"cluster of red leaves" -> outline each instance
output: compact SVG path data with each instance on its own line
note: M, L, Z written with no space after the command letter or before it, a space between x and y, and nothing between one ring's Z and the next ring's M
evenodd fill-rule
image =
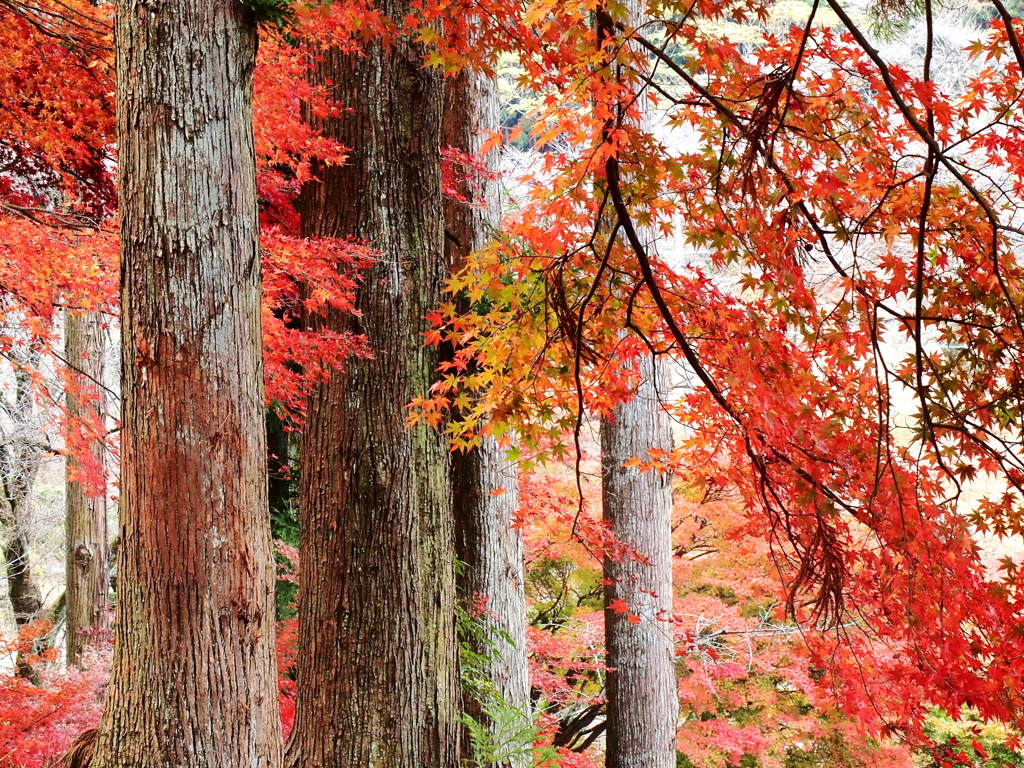
M449 286L475 308L467 316L456 301L438 309L433 340L458 347L452 369L421 408L420 416L439 423L456 404L466 420L448 427L458 440L471 441L488 419L510 420L530 446L575 424L583 408L601 409L629 372L623 330L678 358L696 386L674 412L695 437L678 459L680 467L713 468L739 495L771 549L788 589L790 612L808 626L831 629L816 652L858 679L874 678L873 717L893 730L918 735L926 706L977 707L985 717L1016 719L1024 699L1024 639L1017 630L1024 618L1015 583L991 578L980 558L975 531L1018 532L1022 496L1021 321L1017 212L1023 206L1017 110L1022 75L1017 34L1000 23L978 37L974 61L952 91L881 57L837 2L826 3L843 25L793 24L747 53L713 31L713 21L766 20L768 3L651 1L642 31L622 23L620 6L534 1L449 19L451 4L437 7L438 22L481 26L483 39L516 55L540 104L532 131L546 151L500 241L481 252ZM659 259L642 241L671 233L692 249L681 257ZM966 484L987 476L997 488L967 510L957 503ZM642 121L635 105L642 101L658 111L658 121ZM456 28L444 56L465 57ZM667 75L650 86L651 57Z
M13 640L0 642L0 659L8 669L0 673L0 766L7 768L42 768L53 765L81 732L98 724L102 709L103 694L109 674L109 652L91 654L89 668L82 673L74 669L63 670L53 664L56 651L51 650L39 655L32 652L33 645L49 628L40 622L25 629ZM38 684L12 672L18 654L40 675Z
M61 309L99 311L116 319L118 242L112 226L116 210L113 99L112 5L84 0L35 0L29 3L0 3L0 227L0 355L16 361L33 357L37 393L44 400L54 388L46 379L52 369L63 379L66 396L89 400L96 391L70 377L62 359L59 313ZM320 115L337 114L345 107L332 101L325 89L308 85L306 74L314 56L329 45L354 49L390 25L361 2L299 6L295 30L302 43L268 30L262 35L256 77L255 129L265 277L263 317L268 397L299 423L309 387L342 364L347 355L367 353L358 335L306 330L308 318L351 310L359 273L372 251L361 244L301 239L294 202L303 184L313 181L315 166L344 163L346 149L308 126L302 110ZM106 425L68 417L61 402L43 402L62 424L67 451L79 457L79 479L98 489L101 472L86 447L97 437L107 439Z
M881 738L885 725L879 718L875 700L890 683L887 678L840 665L807 650L813 631L785 621L780 609L784 601L781 579L768 546L735 492L678 482L673 528L675 600L672 619L676 636L682 721L677 748L696 765L725 768L750 755L765 767L781 767L793 750L835 750L845 763L904 768L912 764L909 749ZM521 484L522 504L516 525L523 531L526 548L531 625L528 630L531 682L543 700L541 746L550 748L564 723L604 701L604 648L601 563L605 555L615 558L634 556L616 543L594 514L600 505L600 484L595 480L596 462L590 457L582 464L584 504L580 514L574 467L556 464L524 473ZM563 765L593 765L593 749L578 754L562 746ZM886 647L866 640L860 656L870 664L885 657Z

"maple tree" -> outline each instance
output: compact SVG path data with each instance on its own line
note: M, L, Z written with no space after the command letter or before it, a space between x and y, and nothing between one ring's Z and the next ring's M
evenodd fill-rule
M734 491L690 486L678 481L673 526L674 608L669 626L674 637L678 697L683 709L676 744L682 765L866 765L910 766L909 748L878 737L878 720L866 715L872 693L808 653L800 626L781 621L782 587L763 538L751 536L750 523ZM614 558L631 557L603 531L596 457L588 441L585 445L585 509L576 519L574 470L570 464L553 465L523 476L524 503L518 520L526 536L530 609L531 676L545 724L539 747L553 747L574 766L602 765L607 670L600 596L603 578L599 541ZM628 619L635 607L621 601L609 609ZM586 534L587 545L567 538L574 524Z
M1021 76L1016 27L998 20L971 50L981 63L949 92L932 81L930 52L917 73L885 60L840 2L827 2L835 24L816 25L819 3L781 33L765 32L749 55L714 30L715 20L766 20L767 5L653 2L643 25L631 27L618 4L529 4L491 29L494 44L519 55L528 86L543 94L532 135L548 150L505 234L449 284L488 311L466 315L452 302L438 309L436 336L460 346L447 377L415 416L439 423L448 406L467 414L448 430L468 441L482 421L513 419L529 448L573 425L581 406L608 410L633 376L623 357L647 348L679 358L697 386L673 411L693 436L672 467L740 488L745 504L763 520L789 589L789 612L845 641L849 665L865 651L861 637L840 627L861 622L892 649L881 676L897 682L878 703L888 728L919 734L924 703L977 706L985 716L1015 718L1020 707L1017 680L1019 607L1012 578L992 578L979 560L975 531L1017 532L1019 422L1015 346L1019 331L1014 213L1019 196L1012 110ZM641 224L685 240L702 258L658 259L636 234ZM968 510L956 504L966 485L981 475L998 476L1002 485ZM664 128L644 127L635 117L641 100L662 111ZM902 434L897 413L904 392L914 416ZM612 65L627 74L618 79L596 76ZM488 5L480 24L500 13ZM454 45L439 55L458 59Z

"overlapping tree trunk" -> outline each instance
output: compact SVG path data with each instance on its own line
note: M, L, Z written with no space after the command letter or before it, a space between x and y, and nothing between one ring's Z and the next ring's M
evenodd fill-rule
M605 619L608 673L607 684L607 767L612 768L675 768L678 698L675 672L672 609L671 528L672 496L671 477L656 471L641 472L638 468L623 466L631 458L647 459L652 448L667 450L672 446L671 422L659 399L659 388L664 388L665 368L648 355L640 360L641 381L634 399L616 408L613 418L601 420L603 487L603 513L613 535L628 551L605 561Z
M300 207L307 235L350 237L368 242L378 253L357 294L358 315L309 318L310 325L365 333L374 357L351 360L311 394L303 439L300 496L302 569L299 604L298 687L295 722L285 757L289 767L451 768L458 763L458 679L455 622L454 540L448 451L443 437L425 424L406 428L407 405L414 396L425 396L436 371L437 353L424 346L425 316L438 303L449 268L444 254L440 153L443 94L440 74L423 69L422 48L402 36L386 44L370 43L361 55L326 50L314 75L345 108L342 118L310 121L352 150L344 166L317 169L322 182L304 189ZM377 6L392 18L402 19L411 11L408 3L390 0Z
M104 469L104 447L100 435L89 441L92 469L102 473L92 488L72 474L82 463L74 456L68 456L69 479L66 484L66 588L67 664L78 666L82 664L82 651L110 629L107 514ZM69 311L65 318L65 355L78 391L69 393L68 412L71 419L82 419L87 426L102 427L105 415L103 319L99 313Z
M15 359L13 399L3 406L9 419L9 431L0 447L0 485L4 495L0 502L0 526L3 530L5 562L9 597L16 624L20 628L37 619L43 605L41 592L32 572L29 534L31 529L32 505L32 487L39 470L43 449L35 420L35 391L32 370L39 357L30 351L25 359ZM31 674L30 669L19 664L23 674Z
M491 697L463 693L465 712L487 726L493 742L507 745L504 764L516 768L529 764L529 743L521 743L531 723L526 642L526 611L523 543L520 531L512 527L519 504L518 469L495 438L487 434L477 448L452 453L453 500L455 510L457 551L463 569L459 579L461 598L471 616L484 624L474 651L486 660L477 672L493 688ZM484 246L497 230L502 216L496 151L480 158L480 150L490 135L500 127L497 88L493 77L467 69L446 83L444 124L445 144L461 152L469 165L453 168L463 200L451 199L445 202L446 239L454 270L459 268L469 253Z
M268 522L258 241L252 109L256 32L252 12L237 0L123 0L117 5L117 98L122 277L122 449L118 600L113 671L92 768L278 768L282 756L274 651L273 564Z

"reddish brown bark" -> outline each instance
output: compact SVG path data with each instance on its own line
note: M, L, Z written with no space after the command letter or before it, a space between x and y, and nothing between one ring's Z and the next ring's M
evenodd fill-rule
M122 279L122 453L118 599L113 673L93 763L97 768L278 768L281 746L274 651L273 566L268 516L260 314L260 283L251 98L257 33L251 12L238 0L123 0L118 4L116 36Z
M440 136L442 85L439 73L423 70L422 49L401 37L387 46L370 44L362 57L330 50L318 64L315 76L320 84L334 84L334 95L347 108L343 118L314 123L352 150L345 166L318 170L323 183L306 188L301 206L305 233L367 240L380 255L357 293L358 318L338 315L311 321L366 334L374 358L352 360L311 395L303 441L300 498L302 565L296 715L285 763L293 768L452 768L458 761L454 551L448 452L443 437L427 426L405 427L408 402L428 392L437 363L436 351L424 347L425 314L438 303L448 270L444 255L440 185ZM391 0L377 6L394 19L405 18L410 4Z

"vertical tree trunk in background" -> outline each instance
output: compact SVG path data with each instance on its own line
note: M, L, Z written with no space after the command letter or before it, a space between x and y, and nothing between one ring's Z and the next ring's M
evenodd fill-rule
M110 627L109 601L107 513L105 483L102 477L98 486L90 489L80 481L71 479L77 462L70 454L66 459L69 471L66 486L66 583L67 665L82 666L82 651ZM97 427L102 427L105 419L104 372L104 333L102 316L97 313L68 311L65 318L65 356L80 394L88 393L90 398L82 402L72 393L68 396L68 410L71 419L82 419ZM104 466L104 448L102 440L98 437L89 445L94 465L102 470Z
M268 453L268 484L269 504L272 518L286 522L293 516L291 487L290 437L283 421L273 408L268 408L266 418Z
M122 279L122 452L118 600L113 671L92 768L277 768L281 763L281 737L274 650L273 565L268 519L257 217L252 112L256 30L251 12L238 0L120 0L117 10L116 45Z
M302 569L299 604L298 689L295 722L286 753L286 764L294 768L452 768L458 761L458 681L455 611L454 540L448 451L444 437L424 424L406 429L406 406L414 396L425 396L436 372L437 350L424 348L425 314L438 303L449 269L444 255L440 168L440 140L443 93L440 74L422 68L422 49L403 36L387 46L370 43L362 56L327 50L314 75L346 109L342 118L313 124L352 150L344 166L317 170L322 182L305 189L301 207L305 234L363 239L379 252L379 260L368 271L356 298L360 316L334 316L310 321L367 334L373 359L353 358L310 396L303 439L300 496ZM391 0L377 6L395 20L410 12L409 3Z
M30 351L25 360L15 360L15 383L14 400L6 407L11 418L10 431L0 448L0 471L4 498L0 504L0 524L4 530L4 557L6 565L9 597L17 627L22 627L37 619L43 605L40 588L32 576L30 545L32 488L37 475L42 455L39 428L35 421L35 395L32 374L39 357Z
M632 550L639 558L605 559L605 624L608 672L607 693L607 768L674 768L678 704L674 657L672 614L671 522L672 492L670 476L622 466L631 457L647 458L651 448L672 449L671 422L657 395L664 386L664 367L647 355L640 362L641 381L635 399L616 408L614 417L601 422L604 518L617 540ZM640 622L632 623L628 614L610 609L613 600L623 600Z
M632 551L624 557L605 558L605 623L608 673L607 684L607 768L673 768L676 764L676 737L679 706L674 659L671 525L672 507L671 477L654 471L640 472L623 464L631 458L647 459L652 448L670 450L673 443L670 417L663 409L659 394L667 391L666 366L647 354L638 361L640 380L633 400L618 407L611 418L602 419L600 430L602 451L603 516L616 540ZM624 0L626 28L639 27L645 22L643 0ZM654 232L640 230L648 251L654 252ZM637 101L641 122L647 122L645 94ZM612 610L613 601L623 601L629 612Z
M482 673L506 707L522 713L500 727L483 713L489 703L464 694L463 706L469 715L489 725L494 740L503 741L531 723L526 640L526 610L523 544L520 530L511 528L519 505L518 468L492 436L483 436L481 445L471 450L452 453L453 500L455 511L457 554L464 567L459 582L460 595L471 615L478 602L483 601L486 641L474 650L487 658ZM457 269L471 252L484 246L501 223L501 206L496 151L481 159L478 152L490 134L499 129L499 109L496 82L485 74L465 70L446 84L444 126L445 144L483 162L483 168L470 171L470 179L459 186L470 203L450 199L445 202L446 240L453 269ZM528 750L509 757L505 765L517 768L530 764Z

